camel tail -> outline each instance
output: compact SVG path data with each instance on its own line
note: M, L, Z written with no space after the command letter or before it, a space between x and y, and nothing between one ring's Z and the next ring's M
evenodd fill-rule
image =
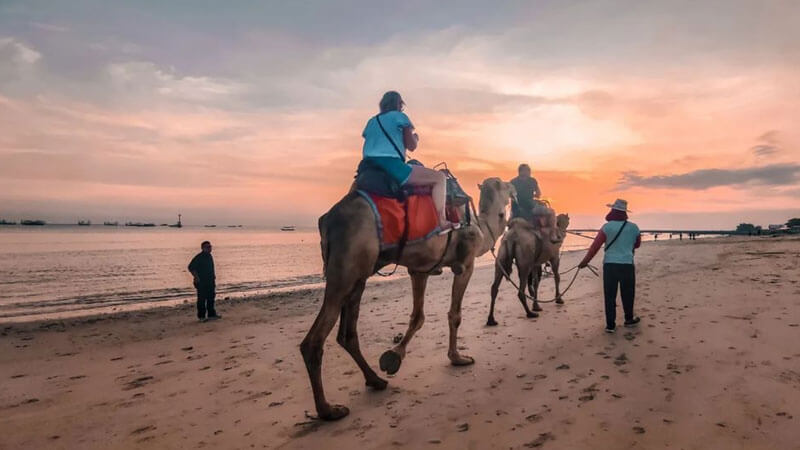
M329 254L329 248L327 236L327 223L326 219L327 213L318 218L318 228L320 233L320 237L321 251L323 263L323 268L322 270L323 278L327 278L327 266Z

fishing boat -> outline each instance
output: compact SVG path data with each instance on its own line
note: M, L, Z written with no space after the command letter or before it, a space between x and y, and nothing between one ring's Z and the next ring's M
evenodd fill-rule
M205 228L215 228L218 226L214 224L209 224L211 225L204 225Z
M25 226L42 226L46 224L46 222L42 220L22 220L20 223Z
M0 219L0 225L15 225L18 223L14 221L7 221L4 219Z
M125 222L125 226L134 227L155 227L155 224L153 223L130 222L129 222Z
M103 225L106 226L118 226L119 224L119 222L115 221L114 222L106 221L105 221Z
M89 226L91 225L91 221L89 220L79 220L78 222L78 226Z
M282 231L295 231L296 229L296 227L292 225L288 226L283 226L279 229Z

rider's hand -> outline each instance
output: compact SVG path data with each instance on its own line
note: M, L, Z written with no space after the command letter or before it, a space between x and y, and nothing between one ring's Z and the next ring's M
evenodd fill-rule
M584 262L582 261L578 266L579 269L583 269L587 267L588 267L588 262Z

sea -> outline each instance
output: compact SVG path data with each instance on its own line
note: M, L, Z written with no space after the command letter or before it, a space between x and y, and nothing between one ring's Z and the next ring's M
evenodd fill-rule
M186 226L182 228L155 227L151 228L94 225L88 226L66 225L26 226L0 226L0 323L69 317L148 308L194 301L195 296L187 266L205 239L212 242L217 278L217 300L324 286L318 232L312 228L298 228L294 231L253 227L232 228L224 227L211 228ZM588 247L591 240L569 234L562 250L574 250ZM477 260L477 266L493 264L492 255L488 253ZM394 278L408 276L402 267Z

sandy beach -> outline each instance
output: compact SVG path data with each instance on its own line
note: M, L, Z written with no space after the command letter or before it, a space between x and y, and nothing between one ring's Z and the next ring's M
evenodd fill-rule
M327 342L323 370L329 400L350 406L351 415L336 423L321 423L306 416L315 412L308 379L298 347L320 307L321 290L308 290L257 299L220 302L221 322L196 323L191 305L93 318L0 326L0 448L388 448L602 448L777 449L800 448L797 431L800 408L800 239L763 237L646 243L637 254L637 313L643 318L640 328L605 334L600 280L583 271L565 298L566 306L546 305L540 319L526 319L510 284L502 284L496 315L498 327L485 327L492 267L477 269L466 294L459 344L477 363L469 367L450 367L446 355L450 273L432 279L428 288L425 325L410 344L407 358L385 392L367 390L360 371L332 334ZM361 309L361 348L373 367L397 334L405 331L411 308L410 282L368 283ZM566 253L561 267L574 267L582 253ZM553 279L543 281L542 298L553 298Z

